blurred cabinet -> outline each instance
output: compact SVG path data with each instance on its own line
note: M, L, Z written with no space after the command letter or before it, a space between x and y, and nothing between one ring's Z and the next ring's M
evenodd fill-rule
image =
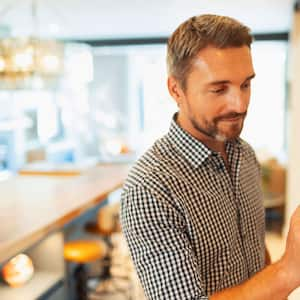
M34 275L30 280L21 287L13 288L4 283L0 283L0 299L7 300L14 300L53 299L59 299L54 295L65 295L65 289L64 285L65 279L65 271L63 255L63 235L61 232L57 232L50 235L36 245L34 245L29 249L25 250L23 253L29 256L33 262L34 268ZM62 296L61 300L66 298Z

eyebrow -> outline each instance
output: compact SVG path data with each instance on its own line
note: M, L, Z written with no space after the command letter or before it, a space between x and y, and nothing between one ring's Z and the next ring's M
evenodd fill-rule
M229 80L218 80L220 81L215 81L208 83L209 86L214 85L212 86L216 85L227 84L232 82ZM251 74L253 75L248 76L244 81L243 83L252 79L257 75L255 74Z

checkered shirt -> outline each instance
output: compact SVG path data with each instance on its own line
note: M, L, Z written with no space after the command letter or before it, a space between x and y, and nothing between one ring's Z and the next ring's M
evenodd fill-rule
M230 172L228 171L220 154L211 150L176 124L175 115L168 133L154 144L134 165L124 185L121 201L121 225L127 241L134 264L148 300L207 300L210 295L223 289L237 285L248 279L263 268L265 264L265 245L264 240L265 222L260 180L260 169L253 150L246 142L239 138L226 144Z

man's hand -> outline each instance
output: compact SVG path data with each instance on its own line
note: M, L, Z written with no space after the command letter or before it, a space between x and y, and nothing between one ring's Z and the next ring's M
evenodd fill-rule
M293 214L291 218L289 231L286 243L286 248L283 256L280 261L286 272L288 279L289 283L293 286L298 287L300 284L300 207L299 205Z

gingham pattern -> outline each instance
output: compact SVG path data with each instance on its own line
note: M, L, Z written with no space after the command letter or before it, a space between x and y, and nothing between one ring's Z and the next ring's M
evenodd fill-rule
M121 224L136 268L147 298L152 300L169 299L183 300L188 299L207 300L210 294L241 283L263 268L265 261L264 228L264 211L260 186L260 171L254 152L247 143L240 139L226 144L231 176L227 170L220 155L212 151L177 125L175 121L175 114L168 134L156 142L139 160L132 169L124 186L121 201Z

